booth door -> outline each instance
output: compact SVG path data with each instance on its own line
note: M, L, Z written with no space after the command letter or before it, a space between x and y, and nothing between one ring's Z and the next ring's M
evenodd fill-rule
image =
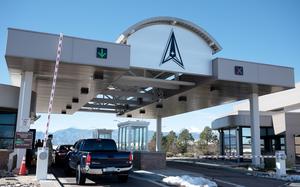
M296 164L300 164L300 135L296 136L295 137L295 155L296 161L295 159L296 163Z

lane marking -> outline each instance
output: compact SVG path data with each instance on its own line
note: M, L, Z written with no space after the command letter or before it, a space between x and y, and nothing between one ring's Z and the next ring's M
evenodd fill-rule
M245 186L233 183L226 181L218 179L213 178L215 179L211 179L211 180L226 184L231 185L237 187L245 187Z
M160 183L153 180L147 179L144 178L131 175L128 176L131 177L131 178L145 181L155 184L162 187L171 187L169 185L165 185Z

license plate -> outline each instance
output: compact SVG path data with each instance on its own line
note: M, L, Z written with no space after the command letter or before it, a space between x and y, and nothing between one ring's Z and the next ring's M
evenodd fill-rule
M104 171L107 172L111 172L115 171L115 167L107 167L109 168L105 168Z

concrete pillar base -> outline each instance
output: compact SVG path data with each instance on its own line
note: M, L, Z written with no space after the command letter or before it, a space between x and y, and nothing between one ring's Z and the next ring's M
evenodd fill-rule
M161 141L162 137L161 136L162 130L161 125L162 127L162 119L160 116L157 118L156 131L156 151L159 152L161 151Z
M133 153L133 167L140 170L159 169L165 169L166 167L166 153L164 152L154 152L140 151L136 151L134 152Z

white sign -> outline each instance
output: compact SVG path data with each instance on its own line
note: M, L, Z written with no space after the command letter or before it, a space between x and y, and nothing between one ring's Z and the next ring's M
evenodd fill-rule
M212 76L212 50L205 41L193 32L177 26L167 25L152 25L139 30L128 37L127 44L131 46L131 57L130 66L133 67L144 68L154 70L158 70L176 72L190 74L194 74Z

